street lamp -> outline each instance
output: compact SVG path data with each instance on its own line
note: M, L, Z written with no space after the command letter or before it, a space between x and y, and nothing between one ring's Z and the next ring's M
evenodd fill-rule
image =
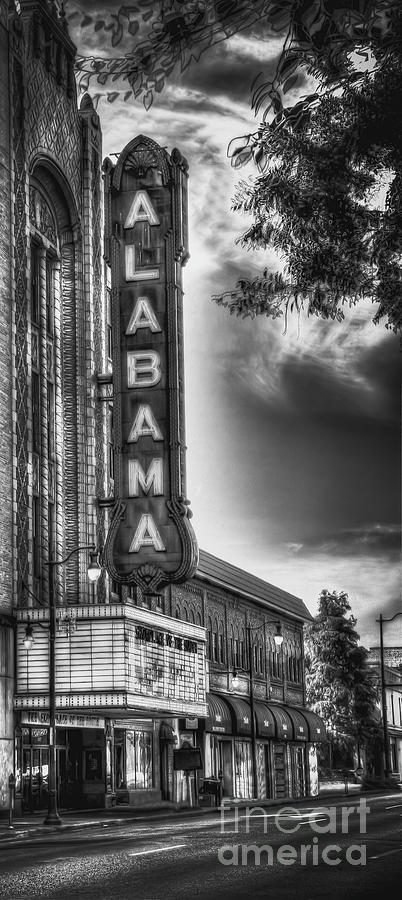
M246 626L247 635L249 690L250 713L252 764L253 797L257 797L258 793L257 774L256 732L254 705L254 692L253 669L251 632L262 630L260 625L253 627L248 624ZM283 642L282 626L280 622L270 623L265 624L275 624L276 630L274 637L275 644L278 649L282 646ZM236 690L239 684L236 668L233 669L232 687Z
M88 578L91 583L96 583L99 579L102 570L99 564L99 554L95 547L90 553L90 560L89 565L87 570L87 574Z
M98 561L98 552L94 544L76 547L62 559L51 559L45 563L49 568L49 624L48 628L49 634L49 774L48 797L48 812L44 821L44 825L61 825L62 821L57 809L57 761L56 738L56 694L55 687L56 683L55 674L56 603L55 605L55 597L54 570L56 566L62 566L74 555L85 550L90 550L90 561L88 569L88 578L93 584L97 581L101 573L101 568ZM28 621L25 631L24 646L28 651L32 648L34 641L32 624Z
M388 729L386 694L385 672L384 657L383 630L383 623L389 623L395 620L397 617L402 615L402 611L399 611L390 618L386 619L380 614L379 619L375 620L380 626L380 658L381 680L382 715L383 723L384 745L385 767L385 777L389 776L391 772L390 753Z

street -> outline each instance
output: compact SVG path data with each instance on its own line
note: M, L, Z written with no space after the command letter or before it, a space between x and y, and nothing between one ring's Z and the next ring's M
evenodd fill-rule
M399 793L363 798L353 796L323 801L321 808L317 803L278 808L256 809L249 815L246 810L217 811L189 818L179 814L175 817L151 819L145 812L141 818L118 827L106 824L74 833L41 835L26 841L6 841L0 848L2 878L0 897L9 900L36 898L55 900L103 898L107 900L167 900L186 900L191 896L202 898L284 898L294 894L301 900L327 900L344 895L349 900L379 897L382 892L399 887L402 873L401 817L402 797Z

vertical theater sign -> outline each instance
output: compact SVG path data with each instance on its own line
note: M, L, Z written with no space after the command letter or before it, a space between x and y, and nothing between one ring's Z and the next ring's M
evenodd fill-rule
M152 593L171 582L182 582L194 574L197 562L197 545L191 524L185 482L184 385L183 379L182 268L188 257L187 238L187 162L176 149L169 154L149 138L139 136L126 145L114 167L108 159L105 164L106 257L111 269L111 293L113 352L113 405L115 460L115 501L104 551L104 563L111 577L118 583L138 586L146 593Z

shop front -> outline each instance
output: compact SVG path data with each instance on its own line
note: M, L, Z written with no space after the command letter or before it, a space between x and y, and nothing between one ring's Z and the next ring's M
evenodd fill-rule
M254 701L255 725L255 747L258 795L260 799L279 799L303 797L317 793L315 760L317 741L325 740L325 730L322 720L312 712L278 704ZM208 716L206 721L204 738L205 776L217 778L222 782L223 796L240 799L253 797L253 752L250 703L244 698L228 695L208 694Z
M58 715L58 726L56 730L58 806L65 808L78 808L103 805L105 774L105 720L99 717L92 717L70 714ZM20 800L22 812L33 812L46 809L48 805L49 765L49 712L28 712L22 714L16 730L16 797Z
M176 787L173 766L173 750L179 740L179 718L187 716L198 723L204 721L206 713L205 629L143 608L122 605L76 609L76 628L70 635L57 636L55 657L57 710L56 729L58 804L61 808L94 808L121 804L146 805L163 800L175 800ZM35 638L29 653L22 649L27 617L22 610L19 615L17 667L18 689L15 699L16 728L15 743L17 784L16 789L17 808L29 811L46 808L48 800L49 766L48 651L49 643L43 629L34 627L36 619L42 621L47 613L36 609L30 619Z

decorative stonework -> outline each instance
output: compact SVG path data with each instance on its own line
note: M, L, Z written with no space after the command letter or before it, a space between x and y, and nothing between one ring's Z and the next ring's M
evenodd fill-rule
M16 451L16 528L17 592L20 597L22 584L28 582L29 550L29 537L28 526L29 518L28 483L28 398L27 329L28 325L26 272L27 268L26 240L27 236L26 203L25 137L24 130L24 91L23 68L21 62L14 57L12 70L13 76L13 148L14 170L14 268L15 290L15 355Z
M26 107L27 121L27 158L31 161L41 153L47 154L59 163L66 175L79 209L81 204L80 124L75 100L67 100L65 93L46 70L40 60L31 57L27 60L26 69L27 99Z
M102 339L105 328L105 316L102 292L102 215L99 143L99 120L94 112L95 119L90 130L93 142L91 148L92 152L91 179L92 193L92 271L93 285L92 292L93 300L94 346L95 371L103 371L105 360ZM98 404L99 408L95 416L95 492L97 497L103 496L105 489L106 470L104 450L105 446L105 425L103 404ZM104 509L99 508L97 513L98 537L99 546L104 546L106 531L106 515ZM99 602L105 602L106 594L105 580L103 576L97 586L97 596Z
M300 690L287 688L286 693L286 697L287 701L293 705L297 706L298 705L303 706L303 692L301 687Z
M270 698L272 699L279 700L283 700L283 690L282 686L278 685L275 685L271 683L270 694Z

